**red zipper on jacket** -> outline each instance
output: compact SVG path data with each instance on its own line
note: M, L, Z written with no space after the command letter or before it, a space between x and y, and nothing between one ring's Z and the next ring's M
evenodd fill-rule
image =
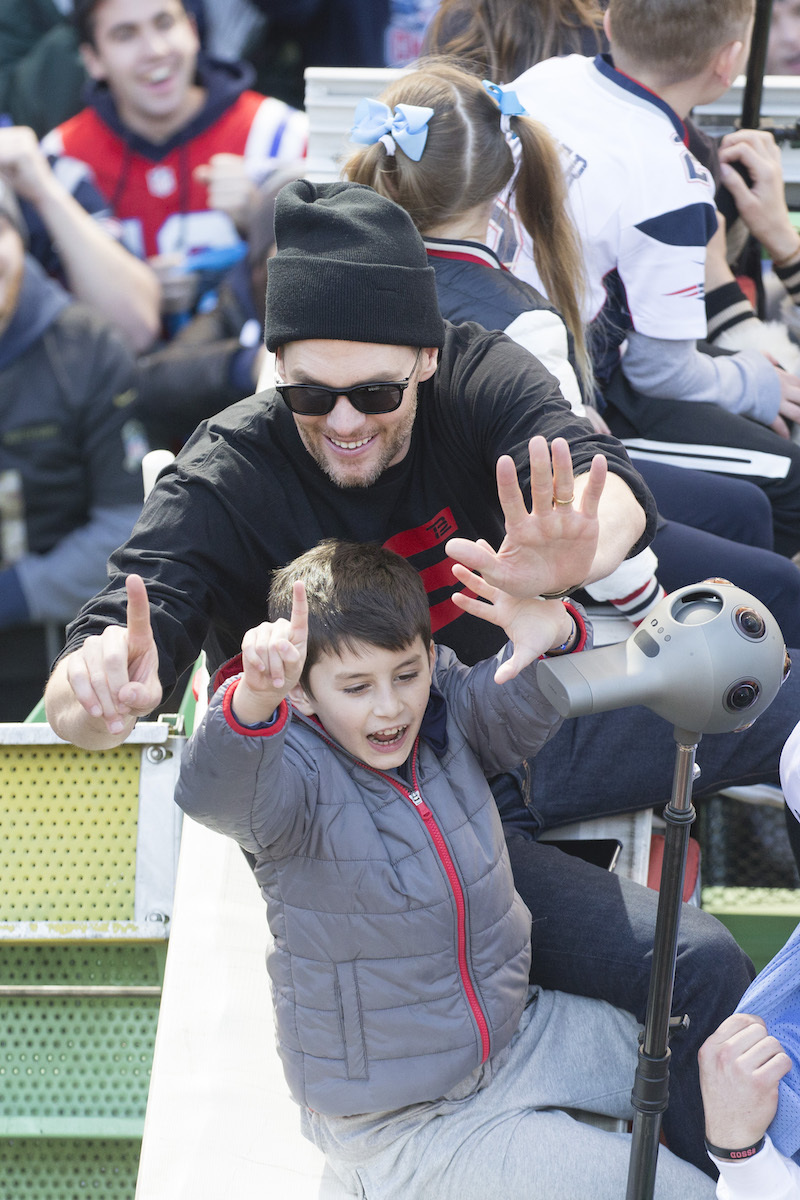
M416 772L417 744L412 752L412 776L415 790L409 791L399 782L380 772L383 777L413 804L419 814L434 845L443 866L455 899L457 916L457 954L461 979L471 1011L480 1033L482 1048L482 1063L487 1060L490 1050L490 1038L488 1024L470 977L467 964L466 941L466 913L463 890L443 835L432 812L425 803L420 792Z
M490 1050L490 1041L488 1024L470 978L467 965L465 907L463 892L456 870L442 834L431 811L426 805L416 784L416 774L412 767L414 775L415 791L409 792L390 778L391 783L414 805L423 821L436 849L450 884L456 904L458 935L457 945L460 974L469 1005L480 1033L482 1046L482 1063L487 1060Z
M416 772L416 763L418 744L418 738L412 752L412 775L414 790L410 791L386 773L358 759L360 765L384 779L412 804L420 815L442 863L456 903L457 921L457 955L462 985L466 994L469 1006L480 1034L482 1047L482 1063L486 1061L490 1052L490 1035L487 1021L471 980L467 964L466 941L466 913L463 890L443 835L432 812L425 803L420 792ZM334 746L318 718L313 715L310 719L324 740Z

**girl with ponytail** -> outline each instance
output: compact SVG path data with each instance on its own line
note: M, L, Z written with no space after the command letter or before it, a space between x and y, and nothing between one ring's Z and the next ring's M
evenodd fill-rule
M478 320L488 328L502 328L528 349L556 376L573 408L583 411L574 367L584 379L584 395L591 376L580 313L583 287L583 267L579 243L566 207L566 189L558 151L546 128L526 114L512 93L470 74L445 59L420 61L418 69L390 85L378 101L361 101L351 137L362 144L344 166L343 177L370 186L406 209L423 237L437 278L442 315L453 320ZM517 280L503 269L488 244L491 215L497 198L510 185L515 189L517 214L533 242L536 265L550 302L532 287ZM476 273L476 262L502 273L493 286L489 270Z

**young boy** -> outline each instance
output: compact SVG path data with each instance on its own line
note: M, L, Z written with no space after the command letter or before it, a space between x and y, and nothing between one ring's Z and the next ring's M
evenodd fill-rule
M269 958L280 1052L291 1093L302 1109L303 1131L322 1149L343 1181L359 1195L377 1198L564 1198L583 1195L614 1200L624 1193L629 1139L570 1118L565 1107L629 1118L638 1026L634 1017L604 1002L528 987L531 917L515 889L498 814L486 778L535 753L561 722L536 685L535 659L583 649L588 634L578 608L558 600L516 600L458 564L452 571L478 598L459 595L456 604L504 628L511 641L497 656L468 669L444 646L434 647L424 584L411 564L386 548L328 540L275 574L268 599L270 620L245 634L241 658L223 679L186 753L175 798L185 811L253 853L275 943ZM700 1170L662 1151L656 1196L711 1197L715 1186Z
M800 547L800 449L788 440L787 423L800 420L800 380L775 366L757 349L722 355L700 353L697 342L706 338L706 246L716 227L713 180L691 152L685 120L694 106L713 101L729 87L746 62L753 15L753 0L610 0L604 22L613 53L592 59L575 55L536 64L510 85L527 111L543 122L563 146L572 212L582 238L587 276L586 320L590 320L596 375L608 407L604 414L612 431L640 457L753 478L764 490L772 503L776 549L791 557ZM539 284L528 243L523 246L512 269L530 282ZM506 262L515 251L511 245L502 252Z

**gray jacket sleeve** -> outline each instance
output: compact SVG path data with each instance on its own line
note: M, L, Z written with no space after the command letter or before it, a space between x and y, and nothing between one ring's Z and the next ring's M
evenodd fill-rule
M739 415L748 416L767 425L771 424L777 416L780 402L780 382L774 367L764 355L754 350L740 351L731 355L708 355L698 351L695 341L658 339L631 331L622 361L623 373L631 385L644 396L674 400L711 402Z
M525 759L533 757L561 726L563 719L542 692L537 682L537 661L532 663L513 679L501 685L494 682L496 668L511 655L513 647L508 642L496 656L469 667L461 663L450 648L438 645L434 682L446 698L450 718L457 724L488 778L516 767ZM592 628L586 620L586 650L592 646Z
M106 563L111 553L128 538L141 509L139 503L116 507L99 507L91 511L89 522L65 535L48 553L27 556L14 564L32 621L65 624L72 619L81 606L107 583Z
M291 719L285 704L280 707L275 725L267 731L247 737L228 725L223 708L223 698L232 681L217 690L200 724L185 747L175 798L178 805L192 818L215 831L230 836L244 848L254 853L266 847L280 844L283 851L301 837L307 819L313 814L319 779L318 764L310 754L297 745L287 746L285 735Z

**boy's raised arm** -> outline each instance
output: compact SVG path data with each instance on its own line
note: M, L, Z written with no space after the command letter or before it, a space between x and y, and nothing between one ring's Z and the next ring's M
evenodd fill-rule
M580 632L572 615L560 600L521 599L490 585L484 578L470 571L458 562L452 568L454 576L476 593L476 599L463 592L455 593L452 598L456 606L471 614L503 628L513 646L513 655L500 665L494 676L496 683L501 684L513 679L524 668L547 652L568 647L573 638L576 643Z

